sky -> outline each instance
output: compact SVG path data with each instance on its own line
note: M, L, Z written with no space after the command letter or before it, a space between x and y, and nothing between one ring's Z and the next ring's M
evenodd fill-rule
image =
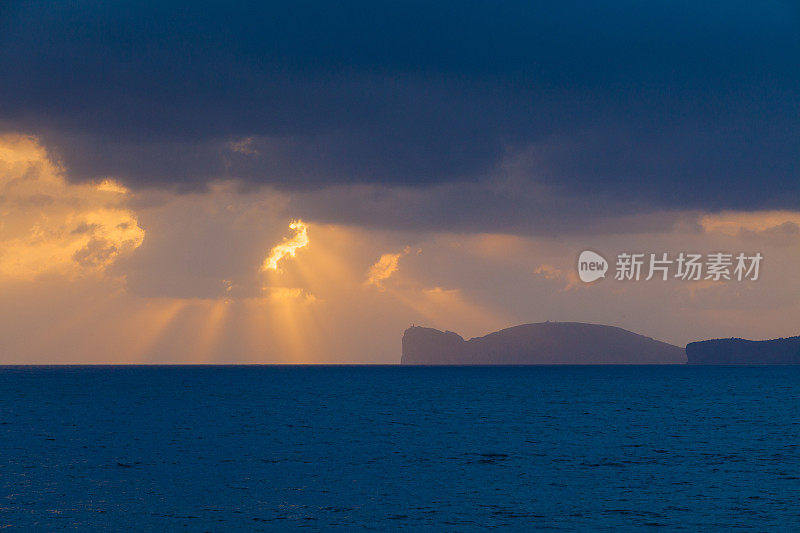
M10 2L0 8L0 363L397 363L403 329L413 324L452 330L468 338L521 323L555 320L611 324L678 345L713 337L769 338L799 335L800 297L800 7L795 1L735 2L359 2L225 3ZM623 253L761 253L763 260L758 280L613 280L615 256ZM577 258L582 250L596 250L612 264L606 279L584 284L577 275Z

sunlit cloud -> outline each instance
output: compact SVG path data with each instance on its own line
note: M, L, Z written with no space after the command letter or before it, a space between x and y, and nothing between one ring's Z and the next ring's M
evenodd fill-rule
M717 232L732 236L738 235L742 232L762 232L782 229L796 234L800 228L800 212L794 211L764 211L742 212L729 211L716 214L703 215L700 219L700 224L706 232Z
M278 271L278 265L280 261L286 257L295 257L298 250L309 245L308 226L300 220L295 220L288 226L296 233L290 238L284 238L284 241L272 248L269 255L262 265L261 270L265 271L269 270Z
M291 301L301 303L312 303L316 301L316 297L305 289L297 287L267 287L263 289L264 297L278 301Z
M366 284L381 288L384 281L390 278L398 270L400 257L409 253L410 247L405 247L403 251L398 253L385 253L380 256L379 260L370 267L367 275Z
M796 266L800 214L792 211L682 213L688 223L655 233L548 236L492 233L387 230L372 226L333 224L313 209L290 202L293 193L266 188L244 190L234 181L217 181L204 190L129 189L112 179L90 182L72 181L36 138L19 135L0 136L0 325L0 362L259 363L397 363L402 332L411 323L449 329L468 337L520 323L549 320L574 320L617 325L678 344L709 336L784 336L795 333L798 308ZM759 250L765 257L764 276L752 285L728 283L655 283L621 284L608 280L587 286L575 276L576 253L589 247L607 253L610 261L618 250L667 251ZM285 235L285 224L300 212L306 221L294 220Z
M53 162L36 138L17 134L0 135L0 254L0 278L31 279L48 272L71 276L104 270L120 256L140 246L144 238L144 230L139 226L136 214L125 206L129 192L111 179L94 184L72 184L65 179L62 168Z
M114 181L115 180L106 179L99 182L96 186L97 190L107 192L113 192L121 194L127 194L131 191L128 188Z
M581 282L575 270L573 269L560 269L551 264L540 264L533 272L550 282L554 282L560 285L559 291L562 292L570 291L582 288L587 288L591 286Z
M559 279L562 275L562 271L552 265L548 264L542 264L534 270L534 273L538 274L549 280L554 280Z

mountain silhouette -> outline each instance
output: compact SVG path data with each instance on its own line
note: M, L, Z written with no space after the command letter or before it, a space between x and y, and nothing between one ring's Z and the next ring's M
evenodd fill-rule
M689 343L686 347L686 351L689 364L800 364L800 336L760 341L752 341L739 338L715 339Z
M403 335L401 364L420 365L481 365L504 364L515 365L538 364L678 364L686 362L686 354L683 348L666 343L613 326L572 322L546 322L516 326L468 340L453 332L415 326L408 328Z

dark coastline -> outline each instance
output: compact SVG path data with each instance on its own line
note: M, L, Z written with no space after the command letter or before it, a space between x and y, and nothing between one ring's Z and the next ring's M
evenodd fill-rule
M687 359L687 364L698 365L708 364L725 365L785 365L800 364L800 336L760 341L753 341L739 338L715 339L689 343L686 347Z
M760 341L754 341L737 338L707 340L689 343L685 349L613 326L568 322L547 322L516 326L467 340L454 332L416 326L409 327L403 334L401 365L617 365L633 364L748 365L787 365L800 364L800 336Z

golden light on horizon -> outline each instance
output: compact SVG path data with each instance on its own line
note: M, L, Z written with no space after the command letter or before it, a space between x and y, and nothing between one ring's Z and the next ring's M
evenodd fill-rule
M360 286L360 270L353 265L345 251L353 244L354 237L350 229L333 226L321 225L315 227L315 245L305 252L302 260L283 265L281 271L276 268L261 268L266 273L267 283L262 287L260 300L263 304L262 327L267 327L278 334L269 339L269 344L277 348L285 360L291 363L309 363L319 359L324 350L326 334L326 318L320 314L330 300L340 300L349 287L357 290ZM276 266L283 257L295 255L287 251L292 244L294 251L308 244L307 225L299 220L293 223L296 232L293 238L285 240L271 251L270 257L277 257Z
M198 334L194 340L196 348L192 351L196 361L207 364L216 362L215 357L219 350L220 341L227 328L227 323L230 318L230 308L233 304L225 298L203 302L199 309L199 314L202 326L198 328Z
M456 329L467 338L510 326L514 322L501 311L492 308L471 300L459 289L446 289L437 286L426 288L419 287L402 290L391 289L387 291L389 295L405 307L413 312L431 326L443 329Z
M146 272L128 270L148 265L148 250L140 249L146 235L138 220L145 219L156 244L163 235L166 221L181 220L180 214L201 211L223 217L218 205L243 205L257 217L271 197L245 201L233 189L219 184L202 194L158 197L163 203L140 202L142 195L109 178L92 182L74 182L36 137L0 134L0 282L16 289L15 305L28 304L43 332L20 351L29 357L62 352L58 345L66 341L70 348L59 361L97 362L112 356L117 362L150 363L158 361L208 363L242 360L299 363L334 362L364 345L376 324L389 316L398 323L397 330L407 321L422 319L444 326L450 320L479 322L486 311L457 291L422 290L421 282L408 275L398 276L410 248L385 243L367 230L342 225L314 225L315 246L310 247L309 224L300 219L292 219L287 234L263 255L257 254L245 277L221 273L225 292L215 296L203 296L202 275L183 292L141 294L139 284L161 274L157 269ZM53 312L35 310L49 300L47 287L64 294ZM366 334L348 312L369 314L372 330ZM136 251L145 263L116 261ZM301 261L288 261L304 248ZM4 311L13 318L11 300Z
M262 265L261 270L265 271L269 270L278 271L278 265L280 261L286 257L295 257L297 250L307 246L310 243L307 231L309 227L299 219L291 222L289 228L295 231L294 235L290 238L284 238L283 242L273 247Z

